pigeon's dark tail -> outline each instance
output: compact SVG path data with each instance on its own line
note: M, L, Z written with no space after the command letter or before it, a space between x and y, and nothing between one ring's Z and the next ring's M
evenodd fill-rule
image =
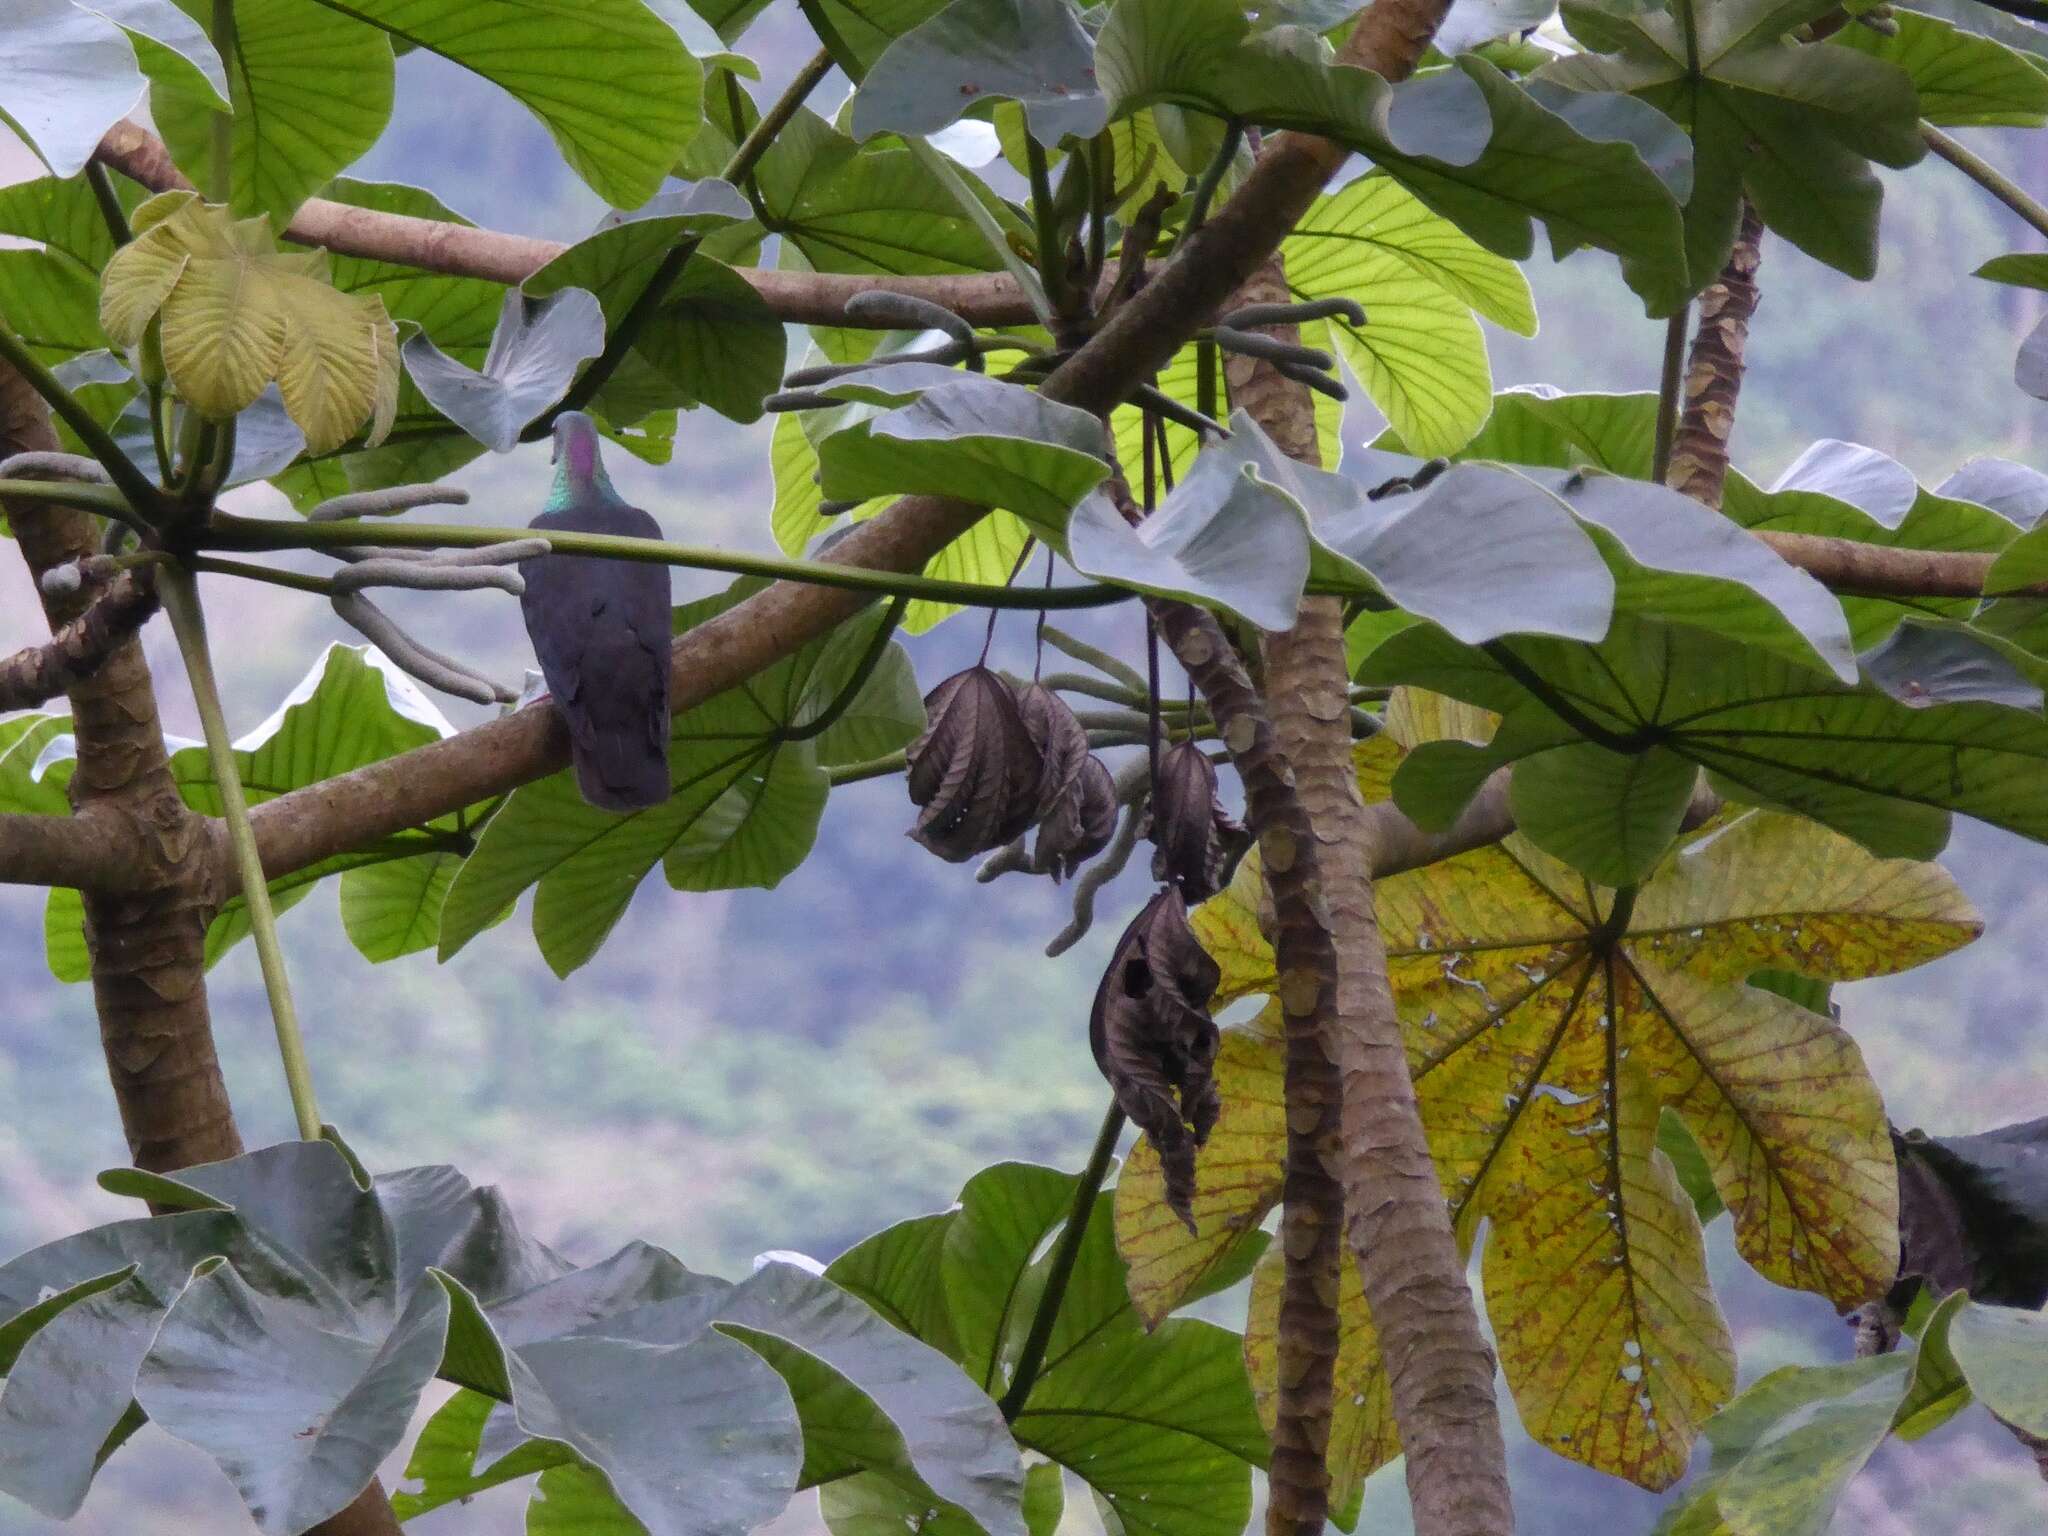
M572 741L573 759L579 790L589 804L608 811L626 813L650 809L665 802L672 791L665 743L667 734L665 719L658 747L640 737L603 732L595 742Z

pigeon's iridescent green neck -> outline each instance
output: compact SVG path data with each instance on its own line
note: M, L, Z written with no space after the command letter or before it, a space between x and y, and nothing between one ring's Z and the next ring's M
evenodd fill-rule
M556 443L556 474L544 512L554 512L591 499L619 500L605 470L599 450L599 435L593 423L580 413L566 413L558 420Z

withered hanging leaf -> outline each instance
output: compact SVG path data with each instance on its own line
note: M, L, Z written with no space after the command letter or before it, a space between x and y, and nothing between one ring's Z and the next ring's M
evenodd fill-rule
M1200 902L1220 891L1227 867L1243 833L1243 827L1226 813L1217 795L1217 775L1213 764L1191 740L1169 748L1160 759L1148 830L1155 847L1153 876L1176 887L1186 902Z
M1939 1292L1966 1290L1978 1301L2037 1310L2048 1300L2048 1118L1963 1137L1931 1137L1919 1131L1892 1134L1900 1179L1900 1279L1921 1278Z
M979 664L942 680L924 699L929 727L907 750L909 792L920 813L909 835L938 856L956 863L1011 842L1037 821L1045 760L1026 723L1011 684Z
M1114 836L1118 817L1118 802L1114 777L1101 759L1087 753L1066 791L1055 803L1041 823L1032 861L1033 870L1051 875L1055 882L1075 873L1079 866L1106 848Z
M1026 726L1044 761L1038 806L1038 818L1047 817L1072 788L1089 753L1086 731L1064 699L1035 681L1017 692L1018 706Z
M1207 1010L1222 973L1192 932L1183 896L1170 886L1156 893L1123 933L1098 990L1091 1015L1090 1040L1095 1059L1124 1111L1149 1139L1163 1168L1167 1203L1194 1232L1195 1150L1205 1143L1221 1109L1212 1073L1220 1035Z

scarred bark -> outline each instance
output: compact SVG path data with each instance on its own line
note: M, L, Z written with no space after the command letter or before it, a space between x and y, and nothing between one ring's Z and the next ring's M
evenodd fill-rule
M1307 698L1323 699L1333 679L1347 763L1350 751L1349 711L1341 634L1334 675L1310 651L1308 631L1337 600L1308 597L1302 605L1302 629L1266 638L1266 695L1278 750L1292 779L1288 824L1275 829L1254 818L1275 910L1276 992L1284 1019L1287 1146L1279 1237L1284 1267L1276 1340L1277 1386L1267 1525L1268 1536L1315 1536L1327 1521L1332 1387L1340 1333L1338 1298L1343 1252L1344 1192L1337 1178L1342 1146L1341 1084L1332 1045L1340 964L1325 896L1329 873L1322 850L1330 835L1306 802L1301 715ZM1225 366L1233 407L1246 410L1282 451L1303 462L1320 466L1313 411L1304 388L1254 360L1233 354ZM1289 302L1282 261L1276 254L1232 297L1231 307ZM1297 328L1267 327L1264 334L1298 345ZM1298 412L1289 389L1302 396Z
M186 808L171 776L150 671L133 632L109 645L98 667L68 688L78 753L70 791L74 817L96 838L119 837L131 871L146 877L125 893L88 889L83 893L94 994L107 1066L135 1166L164 1172L238 1155L242 1149L212 1038L203 964L204 930L222 898L204 818ZM96 553L96 531L87 513L10 498L4 508L24 559L39 584L43 571ZM60 447L42 402L15 371L0 363L0 456ZM373 1482L347 1509L316 1527L308 1536L396 1536L399 1529L381 1484ZM79 620L94 600L91 590L42 598L53 632Z
M1325 1224L1344 1219L1388 1372L1419 1536L1507 1536L1514 1523L1494 1387L1494 1357L1482 1334L1410 1079L1373 900L1374 827L1358 794L1352 749L1342 609L1337 598L1305 597L1294 630L1265 638L1265 689L1280 750L1293 772L1311 841L1284 869L1266 865L1275 908L1278 993L1286 1023L1289 1155L1282 1243L1288 1262L1279 1344L1283 1414L1292 1354L1303 1400L1320 1388L1320 1420L1308 1400L1293 1444L1276 1442L1268 1532L1320 1532L1326 1511L1329 1368L1334 1362L1338 1232ZM1303 463L1321 465L1312 401L1305 387L1260 361L1239 357L1229 363L1233 406L1246 410L1281 450ZM1239 303L1285 302L1285 271L1276 255L1238 295ZM1303 1336L1288 1340L1290 1307ZM1296 1189L1314 1213L1295 1211ZM1272 329L1282 340L1298 341L1290 328ZM1315 1477L1300 1476L1312 1454Z
M234 1155L241 1151L211 1034L203 970L204 929L220 897L204 819L185 807L170 774L150 673L139 643L132 636L113 646L95 672L69 689L78 753L70 793L76 816L119 828L148 880L126 894L85 891L86 924L103 1048L131 1154L138 1167L162 1171ZM5 509L32 574L96 553L96 533L89 514L11 499ZM18 374L0 364L0 455L59 447L45 407ZM80 618L92 594L84 591L42 598L53 630Z
M1698 300L1699 317L1684 378L1682 403L1667 484L1718 510L1729 465L1728 448L1742 376L1749 324L1758 304L1757 274L1763 223L1754 206L1744 200L1738 236L1722 273Z
M152 584L124 573L94 594L84 611L55 630L50 641L0 659L0 711L33 709L90 679L118 645L132 635L156 610L159 603Z

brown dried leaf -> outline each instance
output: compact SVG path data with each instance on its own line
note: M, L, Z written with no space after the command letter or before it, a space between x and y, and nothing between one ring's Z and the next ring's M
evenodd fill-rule
M1119 808L1114 777L1100 758L1085 754L1070 785L1042 821L1033 854L1032 868L1051 875L1056 883L1107 847L1115 834Z
M1175 887L1189 904L1205 900L1221 889L1226 871L1244 830L1224 809L1218 797L1216 768L1191 740L1171 747L1160 759L1148 830L1155 847L1153 877Z
M1112 1087L1118 1103L1150 1140L1164 1172L1167 1203L1194 1232L1195 1150L1205 1143L1221 1109L1212 1074L1220 1036L1207 1008L1220 980L1220 970L1195 938L1181 894L1170 886L1154 895L1121 936L1097 994L1090 1020L1091 1045L1099 1068Z
M922 809L909 835L940 857L956 863L1010 843L1037 821L1044 759L1026 723L1011 685L987 667L975 666L942 680L925 698L928 729L906 750L910 799Z
M1056 805L1070 793L1090 753L1086 732L1070 707L1057 694L1035 682L1016 692L1019 709L1031 737L1044 759L1037 810L1039 820L1051 815Z

